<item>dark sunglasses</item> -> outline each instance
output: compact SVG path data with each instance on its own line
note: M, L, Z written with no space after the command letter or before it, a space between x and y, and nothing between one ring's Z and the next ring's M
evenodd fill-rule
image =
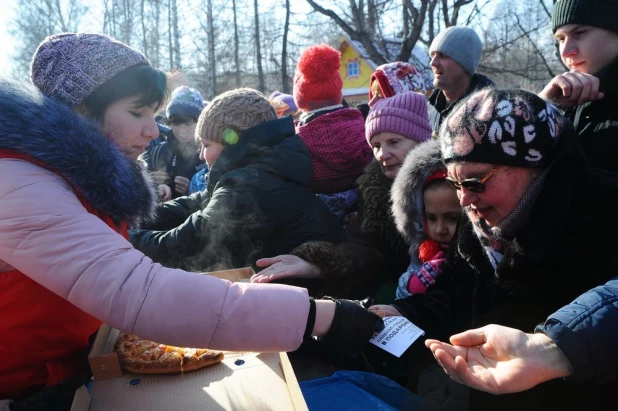
M496 165L487 175L480 179L478 178L469 178L464 180L460 182L450 177L446 177L446 181L452 185L456 190L461 190L462 187L472 192L477 193L483 193L486 187L485 183L488 181L501 166L502 165Z

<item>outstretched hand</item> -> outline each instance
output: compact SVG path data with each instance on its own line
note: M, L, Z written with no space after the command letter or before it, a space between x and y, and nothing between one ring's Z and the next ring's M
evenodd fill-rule
M572 372L569 363L551 339L544 334L527 334L519 330L497 325L489 325L481 328L470 330L454 335L450 339L451 344L429 339L425 343L448 375L455 381L475 389L495 394L515 393L527 390L543 382L556 378L569 376Z
M368 343L375 333L383 330L385 325L381 317L365 308L360 301L337 299L332 299L329 297L325 297L326 300L330 299L335 302L336 306L333 319L328 332L322 337L322 341L332 350L350 358L358 356L362 350Z
M251 277L251 282L260 283L265 283L291 277L300 278L316 278L320 276L319 268L312 264L294 255L281 255L271 258L264 258L257 260L256 265L259 267L267 267Z
M401 312L400 312L394 307L390 305L386 305L380 304L378 305L373 305L368 308L368 310L378 315L386 317L393 316L402 316Z

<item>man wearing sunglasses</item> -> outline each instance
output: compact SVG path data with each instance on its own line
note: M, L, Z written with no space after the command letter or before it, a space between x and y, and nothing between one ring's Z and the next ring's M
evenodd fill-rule
M613 278L618 271L618 241L606 240L607 234L618 232L618 219L612 218L618 208L618 188L591 171L578 148L573 126L557 109L534 94L520 90L496 90L486 89L475 93L455 107L440 129L441 154L447 166L448 181L456 188L460 202L465 210L452 241L442 275L426 294L410 297L403 302L394 302L398 309L425 331L428 338L448 341L449 336L468 329L496 324L530 333L550 315L583 293ZM469 397L469 410L607 409L603 401L614 405L618 380L612 380L606 385L580 384L567 386L562 379L540 384L531 390L503 397L472 390Z

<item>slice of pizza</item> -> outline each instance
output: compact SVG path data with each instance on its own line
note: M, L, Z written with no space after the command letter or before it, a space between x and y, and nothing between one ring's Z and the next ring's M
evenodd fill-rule
M130 334L120 333L115 346L115 350L117 354L122 368L129 372L141 374L170 374L181 373L196 370L216 364L222 361L224 357L223 352L205 349L200 349L177 347L160 344Z

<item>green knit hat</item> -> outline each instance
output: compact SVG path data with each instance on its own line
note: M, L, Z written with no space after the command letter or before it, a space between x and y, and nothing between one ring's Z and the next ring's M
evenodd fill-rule
M555 32L559 27L569 24L578 24L596 27L618 33L618 0L560 0L555 1L552 15L552 32Z

